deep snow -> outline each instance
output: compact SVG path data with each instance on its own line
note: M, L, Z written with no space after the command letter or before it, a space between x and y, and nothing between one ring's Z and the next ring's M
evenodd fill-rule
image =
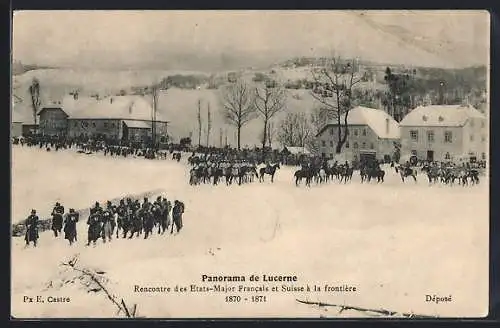
M385 184L362 185L357 171L348 185L331 184L296 188L293 182L293 168L283 167L277 172L274 185L269 182L240 186L189 186L186 165L182 162L113 158L96 155L84 155L69 151L56 153L14 146L12 153L12 223L24 219L33 207L46 218L57 200L67 208L82 208L124 195L162 189L170 200L179 199L185 202L184 230L177 236L154 236L150 239L115 240L106 244L98 243L97 247L85 247L86 227L83 221L78 226L79 242L70 248L64 239L55 239L51 232L42 232L38 248L24 248L23 238L12 238L12 315L16 317L116 317L116 310L103 294L88 293L78 284L44 290L51 280L55 286L66 274L59 264L79 252L81 265L100 268L110 280L110 289L131 304L138 303L138 315L149 317L304 317L339 316L336 308L322 309L297 303L295 298L439 316L480 316L488 314L488 271L489 201L488 180L474 187L429 186L422 175L417 182L402 183L393 171L387 170ZM297 274L299 285L348 284L357 288L355 293L255 293L267 296L267 303L226 303L224 294L134 293L134 285L150 286L201 285L201 275L248 275L255 274ZM23 296L70 296L71 303L24 303ZM425 302L425 294L452 295L452 302L438 304ZM345 311L340 316L366 316L357 311ZM254 295L230 293L243 296Z

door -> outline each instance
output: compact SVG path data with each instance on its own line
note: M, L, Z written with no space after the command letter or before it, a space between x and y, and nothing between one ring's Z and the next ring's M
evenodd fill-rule
M434 160L434 151L430 150L428 150L427 153L427 161L429 161L433 162Z
M129 141L129 130L126 124L123 121L122 126L122 141Z

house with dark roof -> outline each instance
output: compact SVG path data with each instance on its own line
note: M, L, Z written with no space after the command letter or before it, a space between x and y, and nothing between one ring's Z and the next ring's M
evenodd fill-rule
M419 106L406 115L400 123L401 131L401 156L416 156L419 160L440 161L453 161L457 162L464 159L473 160L486 159L488 128L488 124L486 116L470 105L434 105L430 106Z
M155 135L160 142L162 138L166 138L168 122L164 119L160 113L156 113L155 120L152 116L153 111L150 102L142 96L113 96L99 100L89 97L72 97L64 98L59 106L46 106L38 113L40 117L40 125L42 133L48 135L66 135L70 137L80 137L103 138L116 141L126 141L145 142L151 139L152 131L155 130Z
M399 124L388 114L382 110L359 106L350 110L347 116L347 138L341 152L342 158L352 161L362 160L365 158L374 158L380 160L390 160L394 151L394 143L400 141L400 133ZM333 159L338 141L338 129L344 129L343 123L346 116L342 116L340 128L335 120L328 123L320 130L317 136L322 157Z

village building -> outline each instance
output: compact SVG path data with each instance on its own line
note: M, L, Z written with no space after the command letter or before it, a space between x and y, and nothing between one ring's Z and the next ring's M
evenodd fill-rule
M359 106L350 110L347 116L347 138L341 150L342 158L351 161L361 161L367 159L375 159L385 161L391 161L395 148L395 143L399 143L400 137L400 133L399 124L392 117L382 110ZM335 156L338 139L338 132L339 126L335 120L323 127L317 135L321 157L333 159ZM343 121L344 123L345 115L341 119L340 129L344 129Z
M45 135L62 135L72 138L86 137L109 140L115 142L125 141L149 143L154 129L157 142L166 143L168 122L158 112L153 119L152 115L153 111L150 102L141 96L113 96L98 100L92 97L67 97L57 106L53 105L45 107L39 112L41 133Z
M21 135L24 136L37 133L39 125L35 123L33 116L33 111L30 104L24 102L12 103L11 120L11 132L12 136L19 134L19 129L21 129Z
M22 136L23 130L23 120L21 116L16 112L12 112L11 123L11 137L13 138L17 138Z
M418 107L413 110L400 122L401 132L401 156L416 156L418 160L439 161L459 161L464 159L471 160L486 160L488 123L485 115L470 105L432 105Z

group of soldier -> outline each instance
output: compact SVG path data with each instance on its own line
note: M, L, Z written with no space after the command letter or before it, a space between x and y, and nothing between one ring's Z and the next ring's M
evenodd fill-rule
M131 239L143 235L145 240L152 235L154 228L158 227L158 234L163 234L170 229L170 233L179 233L183 226L182 218L185 208L183 201L175 200L173 206L165 197L159 196L151 203L146 196L142 202L129 198L120 200L118 206L108 201L104 208L97 201L91 209L87 221L88 230L87 247L91 244L95 245L100 238L105 243L112 240L113 236ZM52 223L51 228L56 239L64 233L64 237L71 245L77 241L77 224L81 215L72 208L66 214L64 206L57 202L52 210ZM26 229L25 238L27 247L32 241L36 248L39 237L39 230L40 220L34 208L25 222Z

